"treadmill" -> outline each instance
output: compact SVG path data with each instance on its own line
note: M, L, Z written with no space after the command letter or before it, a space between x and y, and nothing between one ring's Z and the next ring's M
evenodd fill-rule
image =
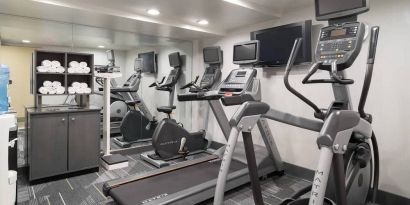
M157 204L195 204L214 197L215 188L225 146L206 156L158 169L149 172L107 182L103 186L103 193L107 196L112 197L115 202L121 205L133 205L142 204L146 205ZM183 94L177 96L180 101L194 101L205 100L209 102L214 113L223 116L216 118L226 138L228 140L231 127L222 107L221 102L226 106L239 105L248 101L261 101L260 81L256 77L257 72L252 65L256 61L250 61L247 59L243 64L239 60L240 68L232 70L228 77L222 82L216 90L204 92ZM257 124L266 147L254 145L258 173L260 177L274 173L283 174L283 165L271 132L265 118L258 119ZM225 192L250 182L246 157L243 143L238 142L233 157L227 179Z

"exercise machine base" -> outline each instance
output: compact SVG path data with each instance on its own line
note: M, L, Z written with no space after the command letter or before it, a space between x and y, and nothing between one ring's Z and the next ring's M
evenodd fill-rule
M152 140L152 138L146 138L128 142L129 141L124 141L122 136L118 136L120 137L115 137L113 140L115 144L116 144L122 148L127 148L131 147L132 144L138 143L147 142Z
M111 170L123 168L128 167L128 159L122 155L120 154L113 154L111 155L102 156L101 159L101 166L107 170Z

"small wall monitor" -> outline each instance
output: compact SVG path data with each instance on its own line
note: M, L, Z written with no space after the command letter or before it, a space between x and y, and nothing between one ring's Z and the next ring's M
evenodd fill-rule
M203 53L204 63L209 64L221 64L223 60L221 48L218 46L214 46L216 47L207 47L203 49Z
M369 10L369 0L315 0L316 19L319 20L326 20L343 17L348 16L355 15L366 12Z
M170 66L175 68L176 67L181 67L182 65L181 58L179 52L177 52L169 54L169 60Z
M144 67L143 63L143 59L141 58L136 58L134 61L134 71L143 71L143 65Z
M147 73L156 73L157 69L157 63L156 56L155 52L148 52L144 53L140 53L138 54L138 58L142 59L142 72Z
M115 62L115 59L114 50L107 50L106 52L108 61L113 62Z
M258 62L259 58L259 41L255 40L251 41L249 41L241 43L238 43L234 45L233 58L233 63L236 64L252 64Z
M295 63L311 62L312 58L311 37L311 33L312 21L310 20L294 23L280 26L257 31L251 32L251 40L259 40L260 44L260 55L259 64L263 66L281 66L286 64L288 60L290 53L294 43L295 39L299 38L303 39L301 47L297 57Z

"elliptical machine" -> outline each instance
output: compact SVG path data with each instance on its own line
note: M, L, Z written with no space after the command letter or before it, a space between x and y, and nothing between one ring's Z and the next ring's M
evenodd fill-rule
M160 167L168 166L170 160L182 158L185 159L189 155L197 154L206 151L209 146L210 141L206 139L206 130L200 130L197 132L189 132L180 125L171 119L167 118L160 122L153 136L153 141L154 153L150 152L141 154L142 158L155 166ZM185 96L190 95L196 95L199 93L209 91L217 86L221 78L221 73L220 66L222 62L222 52L220 47L208 47L203 49L204 57L204 63L209 64L204 73L198 86L197 82L200 76L196 76L195 80L181 87L181 89L185 89L189 88L189 93L181 94Z
M321 29L320 35L315 55L315 62L310 69L308 75L302 80L303 84L324 83L332 84L335 100L326 110L320 109L311 101L293 88L289 83L289 75L301 43L302 39L296 39L286 69L284 80L286 88L293 94L314 109L314 116L324 121L317 140L320 151L319 163L313 180L311 189L304 189L295 194L292 199L286 200L281 204L296 205L354 205L375 204L379 178L379 157L377 141L371 124L372 116L364 111L366 101L371 81L376 51L379 28L372 26L366 74L359 104L358 111L354 111L349 96L347 85L355 83L350 79L345 79L343 71L351 66L360 52L364 36L365 24L356 21L358 14L369 10L368 1L364 1L362 7L342 11L338 8L327 8L327 12L321 11L321 0L316 0L316 15L318 20L329 20L330 25ZM263 200L258 177L250 164L250 175L255 204L263 204ZM224 179L221 174L217 182L222 182L220 187L217 186L214 204L221 204L223 200ZM329 71L331 79L310 79L318 69ZM222 163L220 171L229 169L229 156L225 154L228 163ZM248 150L247 157L252 162L254 155L253 150ZM310 191L310 198L299 198ZM327 5L336 5L338 4L327 1ZM247 132L244 136L250 135L249 129ZM259 114L264 114L262 109Z
M138 58L135 61L134 69L135 73L129 77L122 87L111 88L111 93L121 97L121 100L130 108L123 118L121 122L120 128L121 136L114 138L114 142L121 147L124 148L130 147L133 143L143 142L151 140L154 131L157 125L157 121L154 116L153 117L142 98L139 97L138 92L141 81L142 75L142 59Z

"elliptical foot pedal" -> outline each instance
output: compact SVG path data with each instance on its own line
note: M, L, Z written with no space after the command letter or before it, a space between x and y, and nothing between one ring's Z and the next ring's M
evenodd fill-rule
M129 163L127 158L120 154L113 154L111 155L102 156L101 159L101 166L107 170L111 170L123 168L128 167Z

